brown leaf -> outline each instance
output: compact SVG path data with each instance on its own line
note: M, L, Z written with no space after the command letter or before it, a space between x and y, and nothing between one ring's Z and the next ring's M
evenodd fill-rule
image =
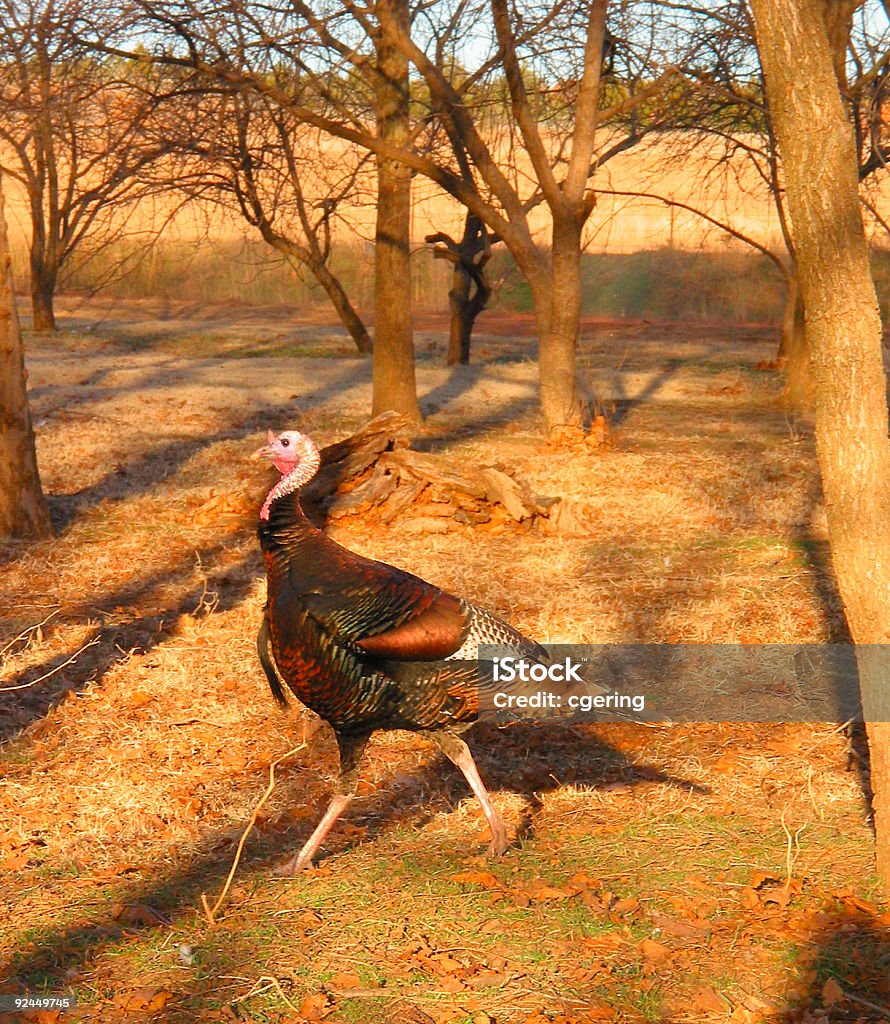
M772 903L783 909L787 907L792 897L791 887L783 886L782 887L773 889L766 892L762 895L762 900L764 904Z
M767 883L779 884L781 880L775 876L771 871L757 870L751 874L751 887L756 890L759 889Z
M443 973L452 973L465 970L464 965L459 961L443 953L431 956L430 959L434 966L434 969Z
M690 995L689 1008L701 1012L725 1012L728 1008L726 1004L712 987L705 985L699 985Z
M308 1021L320 1021L333 1010L333 1005L326 993L318 992L306 996L303 1000L300 1006L300 1014Z
M340 989L353 989L362 987L362 981L360 977L357 973L345 973L341 972L333 976L329 983L329 987Z
M529 899L539 902L554 900L563 900L571 897L575 894L573 890L566 888L559 888L549 885L540 879L536 879L530 885L522 887Z
M760 899L755 889L751 887L744 887L739 892L740 901L745 909L752 910L760 906Z
M831 978L825 982L822 988L821 994L823 1005L829 1007L841 1002L845 999L844 993L840 985L835 979Z
M157 1013L164 1009L174 994L168 990L149 986L144 987L130 992L119 994L115 999L116 1004L125 1014L138 1014Z
M500 881L492 872L482 871L462 871L451 876L452 880L460 883L480 886L493 889L503 887Z
M30 859L28 853L16 853L6 857L0 863L0 872L15 872L21 870L26 867Z
M677 920L654 911L649 916L653 924L665 934L683 938L702 938L709 934L710 929L706 922L702 921L696 923Z
M453 993L458 993L464 991L465 987L463 983L456 977L452 975L444 978L440 983L440 989L446 992Z
M132 904L123 904L117 903L112 908L112 917L123 925L130 927L155 927L161 924L169 924L169 918L161 912L145 904L140 903Z
M640 903L638 899L634 898L623 898L614 902L609 909L615 913L627 913L639 909Z
M643 940L638 947L643 956L654 961L669 958L672 952L669 947L653 939L648 938Z

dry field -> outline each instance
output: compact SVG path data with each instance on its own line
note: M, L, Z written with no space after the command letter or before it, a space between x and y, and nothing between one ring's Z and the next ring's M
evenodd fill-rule
M591 1021L890 1022L890 915L874 879L861 750L830 724L478 728L470 741L515 839L502 861L486 862L484 819L461 779L424 740L405 734L381 735L369 748L359 799L328 843L320 867L292 881L277 880L270 869L304 839L336 771L336 749L326 729L313 734L308 715L276 710L253 652L264 589L253 526L235 513L259 471L248 459L267 427L299 426L326 443L357 428L368 406L370 370L330 322L294 321L282 311L190 308L144 303L110 309L84 303L63 312L60 338L29 339L31 387L43 476L59 533L51 542L0 548L0 990L77 993L81 1021L392 1022L396 1024L586 1024ZM356 523L336 529L338 539L357 550L398 564L490 607L542 641L802 642L844 639L830 568L810 428L782 412L777 375L757 366L773 354L772 331L587 321L583 344L586 385L613 414L613 445L597 450L547 447L539 437L530 321L484 315L474 366L444 369L442 322L428 319L419 330L419 385L427 420L416 444L478 462L504 462L540 492L575 502L595 524L588 536L567 537L462 526L432 538ZM221 893L243 831L269 782L270 765L287 752L214 925L201 906Z

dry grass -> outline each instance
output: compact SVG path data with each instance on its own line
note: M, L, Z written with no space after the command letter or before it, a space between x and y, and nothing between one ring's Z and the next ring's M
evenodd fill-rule
M517 1022L617 1020L879 1020L886 1005L889 919L878 904L860 772L847 770L844 738L827 725L705 725L656 730L609 725L562 730L480 728L475 748L518 843L499 865L483 863L484 821L458 776L419 738L391 733L374 741L362 774L362 800L330 840L331 860L293 884L271 880L268 867L304 838L336 768L335 746L326 730L282 768L280 784L259 817L220 926L207 926L199 898L221 890L238 838L267 782L269 764L300 739L302 714L278 715L265 689L253 646L264 591L252 526L214 512L214 496L239 496L263 484L246 458L266 425L297 424L327 442L359 424L367 397L367 367L352 359L209 359L175 354L175 324L164 351L117 344L117 326L32 344L31 380L44 478L61 531L53 542L2 549L0 639L2 684L27 687L0 697L0 909L9 985L77 991L87 1020L116 1021L153 1012L171 1022L201 1020L254 1020ZM827 559L811 439L807 426L788 422L776 400L779 381L753 366L772 351L769 336L600 327L584 340L591 389L616 408L613 448L586 453L546 448L537 437L533 365L522 358L528 343L500 327L479 342L490 365L452 372L441 367L442 339L430 334L419 368L421 392L435 408L421 443L471 459L510 463L538 490L577 502L595 525L586 537L486 533L458 526L448 536L408 537L397 528L340 527L339 540L473 597L545 641L804 642L839 638L844 631ZM248 345L258 325L230 316L228 343ZM309 343L313 329L276 326L280 344Z

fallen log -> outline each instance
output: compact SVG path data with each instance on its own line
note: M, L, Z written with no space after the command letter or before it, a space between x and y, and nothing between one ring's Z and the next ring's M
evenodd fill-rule
M310 519L318 525L360 518L362 522L388 524L397 522L410 534L444 533L454 529L483 528L496 532L537 526L547 530L547 522L560 499L535 495L531 489L503 466L475 466L443 454L418 452L409 447L410 422L397 414L389 413L376 417L355 434L322 449L320 470L302 493L303 506ZM192 514L195 521L238 518L242 522L255 514L274 478L264 472L262 481L242 496L213 496Z

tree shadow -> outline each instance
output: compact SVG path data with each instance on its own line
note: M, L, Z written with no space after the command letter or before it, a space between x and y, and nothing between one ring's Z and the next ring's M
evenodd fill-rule
M50 927L18 952L2 968L3 988L36 990L69 987L89 977L98 956L133 934L134 928L120 913L121 906L147 907L178 927L194 928L191 917L204 892L219 892L231 865L235 840L231 834L216 833L208 837L185 867L120 879L113 894L87 904L87 920ZM527 797L528 808L518 826L527 837L532 831L541 793L568 783L593 789L615 782L636 786L669 785L691 792L701 791L696 784L666 774L647 764L634 762L596 736L595 728L518 725L503 729L479 725L473 743L482 773L492 790L510 789ZM435 815L452 811L471 794L458 771L438 754L416 771L389 776L380 789L366 797L359 797L343 823L338 823L325 845L327 856L345 857L357 841L347 835L350 825L366 825L371 838L384 835L389 828L408 819L417 828ZM289 814L265 822L251 834L239 872L239 889L256 889L267 870L304 841L322 809L327 794L320 793L306 818L295 823ZM301 764L278 771L285 794L305 803L307 790L327 767L332 775L336 765L336 747L331 741L315 744L301 755ZM470 849L457 838L454 856L473 856L483 851L487 840L473 841ZM259 768L238 782L259 792L266 774ZM245 946L245 967L255 974L255 950ZM349 864L341 859L332 867L348 878ZM233 937L225 932L217 932L214 946Z
M147 652L171 637L183 615L202 615L203 600L209 591L217 596L213 611L226 611L240 604L255 582L261 570L259 552L251 550L236 563L219 569L210 568L202 579L195 579L196 566L213 566L222 552L230 549L230 542L221 540L184 555L175 565L137 581L130 581L117 588L66 609L65 619L76 622L100 620L81 645L34 665L3 682L5 687L24 687L19 690L0 695L0 742L26 728L64 700L68 693L99 682L117 665L127 660L134 651ZM133 605L155 607L128 622L105 624L105 616L114 617L113 609ZM179 598L173 603L154 598L172 587L182 587Z
M862 901L838 900L817 917L820 923L816 931L805 938L798 951L797 962L790 978L789 1008L774 1018L779 1024L807 1024L830 1020L834 1024L848 1021L860 1024L885 1024L890 1018L890 930L876 912L862 910Z

